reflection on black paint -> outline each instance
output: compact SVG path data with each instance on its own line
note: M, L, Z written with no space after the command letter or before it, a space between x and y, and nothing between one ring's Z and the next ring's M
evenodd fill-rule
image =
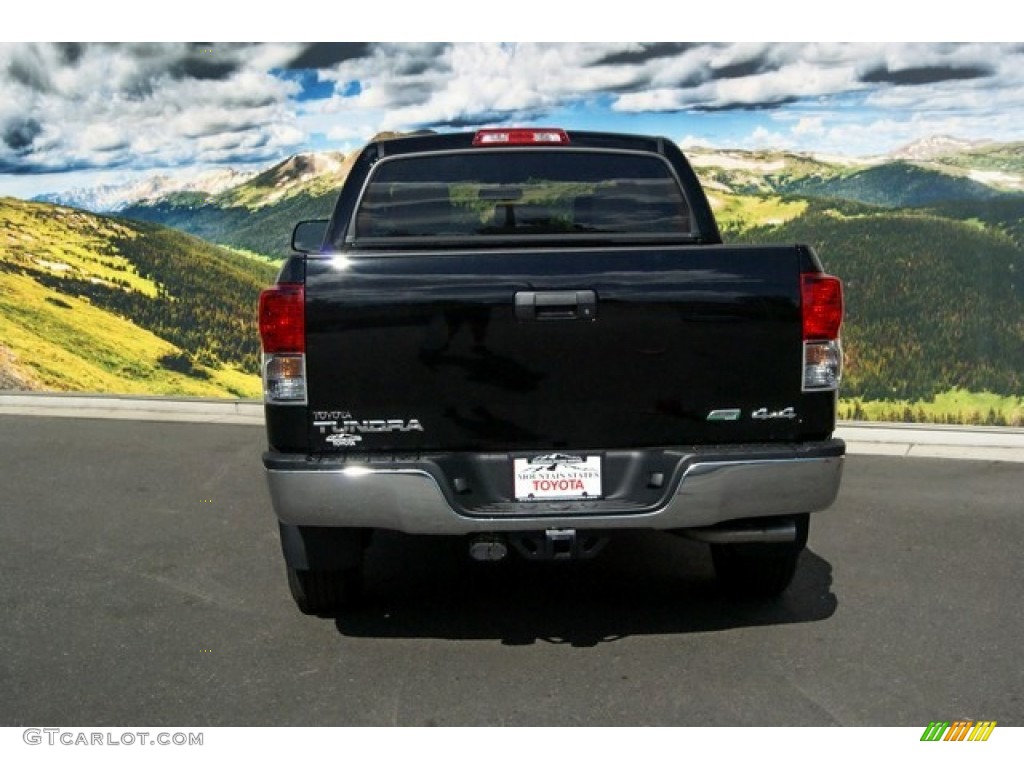
M487 408L483 406L473 407L467 414L462 414L458 408L448 408L443 412L443 417L465 431L480 439L491 440L508 440L513 441L520 440L537 441L540 436L509 421L498 418Z
M446 328L446 338L439 347L424 346L419 355L419 361L431 371L446 367L460 368L465 372L467 381L492 385L505 390L515 392L527 392L535 390L545 376L509 357L497 354L489 350L486 344L488 327L490 323L491 309L483 306L467 306L443 311L443 315Z

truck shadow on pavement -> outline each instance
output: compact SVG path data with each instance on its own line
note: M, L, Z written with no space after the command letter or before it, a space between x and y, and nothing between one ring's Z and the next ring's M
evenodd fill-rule
M833 615L839 602L832 591L832 565L808 549L803 552L794 582L783 596L772 600L738 599L724 592L715 580L708 546L666 534L651 532L628 532L615 537L596 559L576 562L531 562L515 557L494 565L470 561L462 539L412 537L380 532L367 552L365 596L360 604L333 619L339 632L345 636L395 638L496 639L507 645L529 645L540 641L586 648L636 635L671 634L727 630L732 628L821 621Z

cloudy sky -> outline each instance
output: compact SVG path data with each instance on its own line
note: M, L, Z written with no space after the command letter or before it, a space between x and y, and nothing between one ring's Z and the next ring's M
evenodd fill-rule
M780 148L859 156L877 154L930 135L1003 141L1024 139L1024 44L840 43L554 43L74 44L0 43L0 195L26 196L97 183L112 183L145 173L202 166L267 164L300 150L354 149L378 131L424 128L455 130L500 123L659 133L687 145L751 148Z

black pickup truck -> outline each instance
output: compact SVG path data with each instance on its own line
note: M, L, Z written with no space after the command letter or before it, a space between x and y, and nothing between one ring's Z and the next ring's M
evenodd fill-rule
M724 246L708 202L682 151L666 138L520 127L374 141L363 149L342 189L330 221L300 222L276 285L262 293L259 311L268 449L263 456L292 593L301 611L324 615L343 609L358 593L364 551L374 529L465 537L469 554L478 560L579 558L594 555L617 530L659 529L710 543L717 576L730 591L772 597L788 587L807 539L809 514L829 507L839 489L845 445L832 437L841 367L842 290L809 246Z

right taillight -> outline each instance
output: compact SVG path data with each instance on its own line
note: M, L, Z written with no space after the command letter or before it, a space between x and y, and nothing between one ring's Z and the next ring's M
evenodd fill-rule
M832 276L816 273L806 273L801 276L802 320L803 330L803 391L838 390L842 371L842 353L839 335L843 318L843 294L840 280Z
M259 300L259 329L263 348L262 363L262 373L265 401L269 403L302 405L307 403L305 367L304 285L295 283L282 283L263 291Z

